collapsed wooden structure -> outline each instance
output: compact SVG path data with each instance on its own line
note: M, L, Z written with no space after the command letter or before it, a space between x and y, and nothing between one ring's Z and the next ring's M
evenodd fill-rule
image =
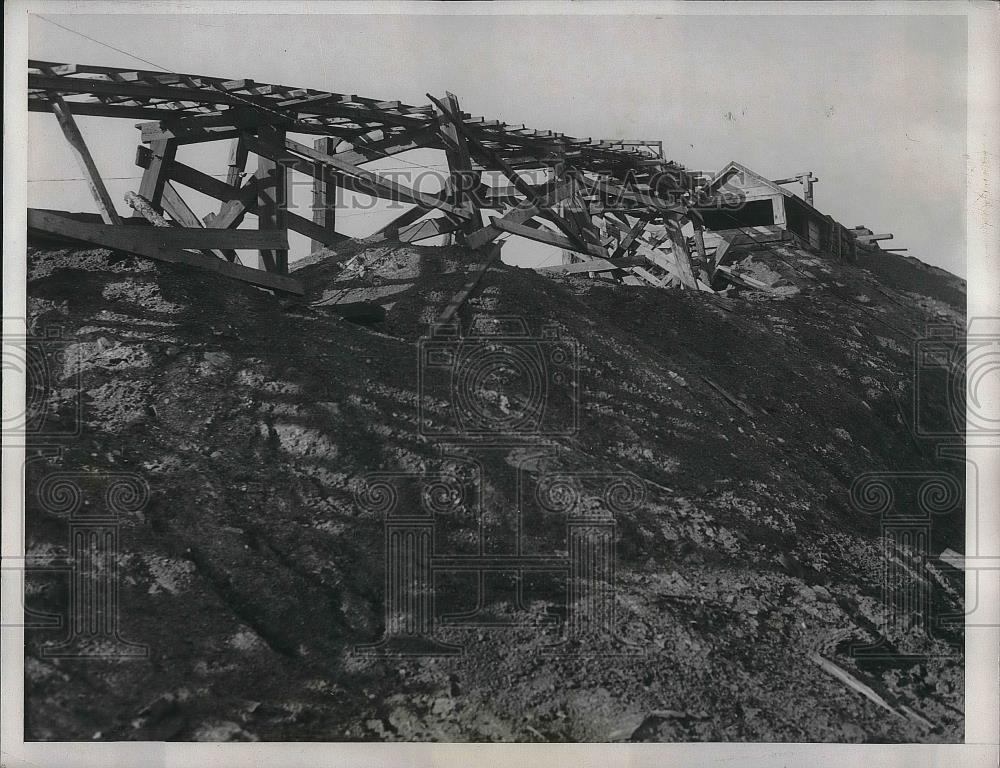
M721 200L703 194L712 186L664 157L660 141L592 140L466 114L452 93L421 106L309 89L213 77L29 60L28 110L54 113L83 170L101 217L96 222L52 211L30 210L29 229L218 272L264 288L302 295L302 285L288 273L288 230L310 237L322 257L334 259L349 237L337 231L336 188L413 206L362 241L369 243L391 240L414 242L448 234L483 254L478 275L498 256L501 240L518 236L561 248L564 263L547 271L607 274L626 284L711 290L727 236L706 248L705 213L718 210ZM128 202L154 227L134 226L120 218L74 120L74 115L142 120L136 162L144 171L137 193ZM439 193L422 192L363 166L371 162L421 148L442 149L447 159L448 177ZM177 149L185 144L229 140L229 162L225 180L178 161ZM313 215L306 217L291 211L289 185L292 172L313 178ZM181 188L192 189L217 201L219 209L200 219L182 197ZM238 263L238 248L259 253L259 269ZM528 182L524 171L545 171L544 182ZM486 172L507 178L503 187L486 183ZM257 216L257 229L240 228L248 213ZM311 146L292 137L298 133L314 136ZM256 155L256 170L247 174L248 156ZM809 187L815 179L810 175L796 177ZM867 230L865 243L880 238Z

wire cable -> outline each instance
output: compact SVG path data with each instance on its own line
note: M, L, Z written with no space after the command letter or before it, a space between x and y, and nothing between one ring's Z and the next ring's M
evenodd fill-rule
M150 65L165 72L171 72L167 68L125 50L96 39L76 30L72 29L39 14L31 14L38 18L64 30L96 43L102 46L126 55L137 60Z

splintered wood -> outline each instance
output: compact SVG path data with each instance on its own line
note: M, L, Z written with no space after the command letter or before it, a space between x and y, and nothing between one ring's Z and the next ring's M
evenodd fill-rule
M53 113L83 170L101 218L108 225L123 225L72 115L142 119L136 164L145 169L138 192L143 216L156 224L159 248L198 250L207 258L236 262L238 249L256 249L264 274L288 274L287 230L309 237L315 255L322 257L344 242L375 243L390 239L414 242L445 236L484 253L499 239L522 238L563 250L572 269L540 268L543 273L583 274L628 285L713 292L712 281L759 289L752 278L737 276L725 264L735 241L705 233L702 212L690 203L697 178L663 156L661 141L582 139L463 113L458 97L450 93L423 106L252 81L75 64L28 61L28 110ZM413 207L370 235L354 239L336 230L338 189ZM449 171L440 192L430 192L363 165L421 147L443 151ZM222 174L205 173L176 160L180 145L229 140L227 163ZM861 227L850 231L830 220L823 223L838 254L857 247L873 248L890 237ZM295 174L305 175L313 187L311 215L296 214L289 189ZM220 203L218 209L199 219L178 188L192 189ZM312 147L288 137L299 132L316 136ZM257 231L240 228L247 215L256 216ZM248 156L256 155L255 171L247 175ZM544 181L531 180L523 174L545 172ZM748 237L760 240L757 226ZM802 183L817 181L803 174ZM242 280L244 271L229 273Z

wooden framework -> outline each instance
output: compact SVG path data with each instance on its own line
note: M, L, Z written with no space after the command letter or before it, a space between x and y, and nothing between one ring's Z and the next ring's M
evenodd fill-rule
M392 239L410 243L450 234L480 253L476 263L493 263L503 238L520 237L555 246L565 253L561 272L599 273L628 284L710 290L702 217L689 203L694 180L680 166L664 159L661 142L583 139L469 115L453 93L420 106L311 89L204 76L29 60L28 110L55 114L88 179L106 229L73 226L37 211L32 226L96 237L103 243L133 243L132 251L206 268L273 289L301 293L301 287L288 275L288 229L309 237L315 255L339 260L335 249L349 238L337 231L336 204L338 189L413 206L389 224L360 240L371 243ZM143 215L159 224L152 248L134 245L138 232L125 237L108 229L122 224L74 122L73 114L142 120L136 162L144 171L137 198L150 206ZM442 189L434 194L411 187L366 164L419 148L442 150L449 171ZM178 162L176 149L183 144L230 141L225 180ZM289 186L292 173L304 174L312 183L312 214L305 217L291 210ZM181 188L193 189L219 202L218 210L199 220L181 196ZM240 248L257 250L260 270L236 264ZM256 230L239 229L248 214L257 216ZM502 185L484 183L486 173L507 179ZM294 133L316 136L308 145L294 138ZM525 172L545 173L544 181L528 180ZM256 158L251 175L246 172L251 154ZM692 247L703 266L693 264Z

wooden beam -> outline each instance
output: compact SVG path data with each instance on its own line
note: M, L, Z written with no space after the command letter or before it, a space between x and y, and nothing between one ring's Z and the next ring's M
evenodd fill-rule
M628 252L633 243L641 234L644 230L648 222L648 218L644 216L640 216L636 223L627 232L621 240L612 255L612 259L620 258ZM607 219L617 225L619 223L610 217Z
M404 228L399 232L398 239L402 242L414 242L432 237L457 231L462 227L462 220L447 215L424 220Z
M284 275L273 274L238 265L219 259L160 244L149 237L152 232L156 233L178 231L174 228L160 230L137 226L117 226L102 224L88 224L34 209L28 209L28 228L166 262L183 264L237 279L257 286L281 291L297 295L304 295L304 289L299 281Z
M234 187L238 187L241 185L242 177L245 171L248 153L244 136L241 134L232 140L230 147L229 159L228 163L227 184Z
M170 167L170 174L174 181L225 203L219 214L210 214L205 217L205 225L210 228L231 228L237 226L245 214L257 212L258 183L256 178L251 178L240 190L232 187L211 176L174 160ZM325 230L310 220L291 211L286 211L285 216L287 228L311 239L319 240L330 246L342 243L350 238L342 234Z
M152 118L165 118L176 117L176 111L162 108L131 105L127 106L111 104L106 104L100 100L86 101L75 100L68 102L74 115L81 116L94 116L111 118L148 120ZM54 112L52 103L48 98L42 99L29 95L27 102L27 108L29 112L42 112L49 113Z
M502 231L568 250L574 251L601 258L607 258L608 254L606 248L588 243L581 247L568 238L546 229L529 227L522 224L517 224L505 219L493 217L490 225Z
M677 276L684 287L697 290L698 287L691 263L690 256L685 236L683 234L681 223L677 218L669 217L665 221L665 227L672 243L672 252L678 269Z
M155 243L165 247L186 249L191 248L202 250L225 247L230 248L256 249L265 248L287 248L287 233L283 230L245 230L193 228L173 226L140 195L129 193L126 197L126 202L153 224L156 229L148 233L148 237Z
M419 204L427 208L435 208L464 217L468 216L466 211L450 204L435 196L416 191L394 181L340 160L336 155L328 155L289 139L283 141L284 148L264 144L254 137L248 137L248 143L251 151L282 163L285 167L311 175L314 169L314 164L303 161L298 155L369 183L377 190L384 190L402 202ZM373 190L370 194L378 196L378 192Z
M167 139L152 142L150 146L150 158L143 175L138 194L150 203L155 210L162 211L161 199L164 185L168 178L168 169L174 158L177 144L172 140Z
M489 268L500 258L502 243L494 243L486 255L484 263L474 272L470 278L456 294L438 317L437 324L441 325L449 323L458 311L470 297L476 289Z
M179 226L195 229L205 227L202 222L186 203L173 185L169 181L164 184L161 201L163 209ZM208 249L205 255L216 255L227 259L232 262L236 261L237 255L234 249L223 249L217 252Z
M353 165L357 165L391 156L414 149L432 146L438 148L444 148L437 134L432 128L414 131L409 131L401 136L393 135L380 142L365 144L359 143L353 145L351 150L337 153L337 158ZM328 154L334 154L331 150Z
M463 232L468 235L481 227L481 217L479 213L479 199L472 193L479 185L481 174L474 174L465 134L460 133L449 116L462 113L456 96L448 91L444 100L448 106L449 112L445 113L438 109L439 128L446 141L446 155L450 172L447 189L452 197L454 203L467 211L470 219L463 225Z
M436 107L448 118L459 134L463 136L474 151L479 154L486 167L502 171L516 188L526 199L537 206L542 202L537 190L523 179L497 152L484 145L466 126L460 116L439 100L427 94ZM558 215L546 210L545 214L575 245L574 250L581 250L589 245L572 226Z
M122 221L107 190L69 107L58 93L50 93L49 98L52 106L52 110L82 172L102 218L107 224L119 225Z
M256 174L257 186L257 213L259 229L286 229L286 214L288 197L287 182L287 173L285 165L267 156L258 154L258 165ZM261 248L259 252L261 262L266 271L287 274L288 270L287 243L285 249ZM284 140L283 130L263 126L259 131L260 145L280 146Z
M426 215L427 210L415 205L414 207L403 213L375 232L363 239L367 241L380 242L385 240L398 239L401 230Z
M336 213L337 184L333 175L325 165L316 162L312 191L312 200L313 222L323 229L335 231ZM316 150L327 155L332 155L339 140L327 137L315 139L314 146ZM324 243L319 240L312 240L311 247L311 252L315 252L325 247Z
M542 267L536 267L534 271L550 273L573 274L587 272L602 272L638 266L646 262L644 260L634 256L625 258L607 259L597 258L579 262Z

